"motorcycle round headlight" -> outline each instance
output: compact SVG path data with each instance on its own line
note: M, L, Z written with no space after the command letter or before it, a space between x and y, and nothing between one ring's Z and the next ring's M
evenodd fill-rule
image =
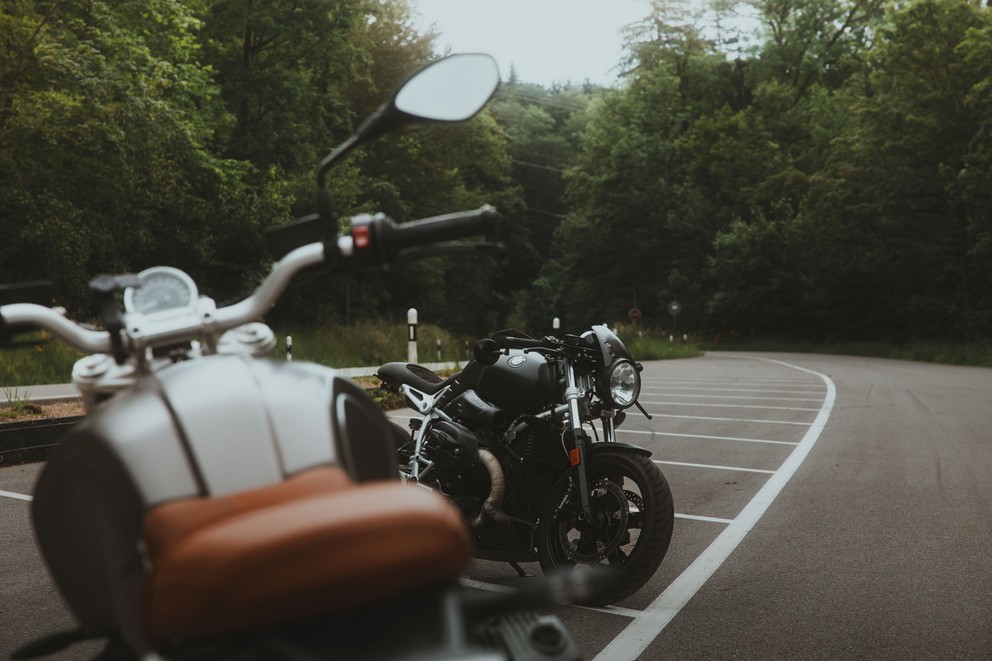
M638 399L640 387L640 376L634 364L626 361L618 361L611 366L607 383L609 396L616 408L625 408L631 406Z

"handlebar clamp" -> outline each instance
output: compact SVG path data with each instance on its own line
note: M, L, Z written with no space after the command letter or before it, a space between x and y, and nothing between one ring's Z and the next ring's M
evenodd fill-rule
M140 286L142 280L136 275L129 274L115 276L111 275L99 275L88 284L98 303L104 327L109 333L113 355L116 363L121 366L126 362L128 355L123 342L124 319L117 299L116 294L127 288Z

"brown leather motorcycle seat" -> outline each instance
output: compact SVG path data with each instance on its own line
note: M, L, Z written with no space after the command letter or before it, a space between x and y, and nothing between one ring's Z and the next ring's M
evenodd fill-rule
M471 539L456 509L436 494L416 486L391 481L353 485L340 468L326 467L310 470L279 484L219 498L188 499L163 505L146 515L144 538L152 568L144 583L142 622L151 641L160 642L173 637L202 637L266 627L363 606L458 575L471 558Z

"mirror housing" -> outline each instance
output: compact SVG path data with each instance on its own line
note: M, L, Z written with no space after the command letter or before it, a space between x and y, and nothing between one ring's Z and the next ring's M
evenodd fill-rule
M491 56L479 53L467 53L450 55L425 66L413 74L401 85L392 98L377 109L357 130L352 136L321 161L317 176L320 189L324 190L327 170L356 146L405 125L418 122L455 122L469 119L481 110L498 88L500 76L497 64ZM322 216L324 210L318 209Z

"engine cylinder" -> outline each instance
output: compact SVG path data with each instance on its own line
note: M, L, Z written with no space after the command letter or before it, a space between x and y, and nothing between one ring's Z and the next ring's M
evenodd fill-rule
M446 421L438 421L432 426L427 440L428 456L440 470L463 474L469 471L476 462L478 450L478 438L472 431L460 424Z

